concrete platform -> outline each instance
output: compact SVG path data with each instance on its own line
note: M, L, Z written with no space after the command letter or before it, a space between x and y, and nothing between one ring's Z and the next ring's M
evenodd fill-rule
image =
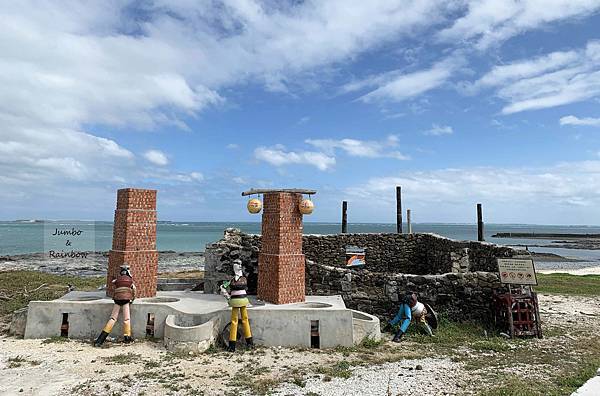
M298 346L309 347L314 344L315 324L318 331L318 343L321 348L348 346L361 342L364 337L380 339L379 319L363 312L355 311L346 308L341 296L306 296L306 302L280 305L268 304L258 305L255 297L251 296L250 300L253 306L249 308L249 316L255 344L270 346ZM168 349L199 352L216 343L221 333L230 320L231 310L222 296L189 291L162 291L152 298L136 299L131 307L131 316L133 337L139 339L149 336L162 339ZM50 301L34 301L29 304L24 338L47 338L61 335L61 328L65 329L64 322L68 323L68 338L92 340L96 337L108 319L114 302L102 292L82 292L74 291L59 299ZM122 318L120 317L111 334L119 337L122 333Z

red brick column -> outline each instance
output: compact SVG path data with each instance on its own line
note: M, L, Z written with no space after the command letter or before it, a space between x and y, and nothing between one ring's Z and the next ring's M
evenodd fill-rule
M124 263L128 264L137 289L136 297L151 297L156 295L157 285L158 253L156 249L156 190L151 190L127 188L118 190L117 195L117 206L115 210L112 249L109 253L109 263L107 277L107 295L111 297L114 289L112 281L119 273L119 267Z
M305 301L305 258L302 252L302 217L298 206L302 197L300 193L276 192L264 194L264 206L262 218L262 229L261 250L259 256L258 285L258 297L265 301L277 304L300 302Z

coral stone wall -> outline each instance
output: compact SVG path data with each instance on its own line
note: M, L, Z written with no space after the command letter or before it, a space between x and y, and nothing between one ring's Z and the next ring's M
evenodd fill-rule
M156 209L156 190L126 188L117 191L117 204L114 219L112 248L109 254L109 261L107 277L107 295L112 296L114 289L113 279L119 275L119 267L124 263L128 264L137 289L136 297L151 297L156 295L157 283L158 255L156 248L156 224L157 220Z
M341 295L347 307L370 313L378 317L384 322L389 321L396 313L402 296L408 291L417 292L421 301L429 303L437 312L442 313L452 320L480 322L487 325L491 323L493 294L494 290L503 291L498 274L489 272L448 273L439 275L423 275L373 272L366 270L356 270L322 265L307 261L307 295Z
M344 267L346 259L345 252L345 246L354 245L365 249L366 268L374 272L395 272L417 274L439 274L451 272L482 271L497 271L496 257L509 257L515 254L515 249L483 242L465 241L458 241L432 234L393 234L347 234L325 235L304 235L303 251L307 258L320 264L339 267Z
M484 242L456 241L432 234L340 234L336 235L303 235L303 251L306 257L306 293L316 295L341 294L348 307L372 313L385 320L397 309L398 301L406 291L417 291L423 300L430 303L441 312L456 320L472 320L486 322L490 316L493 289L501 289L497 273L496 258L528 254L528 252ZM231 264L234 259L241 259L248 277L250 294L256 293L256 281L258 274L258 257L261 246L261 236L244 234L235 229L226 229L223 240L207 245L205 256L205 292L218 294L218 285L224 280L231 278L232 270ZM366 266L362 268L345 268L345 247L350 245L366 248Z

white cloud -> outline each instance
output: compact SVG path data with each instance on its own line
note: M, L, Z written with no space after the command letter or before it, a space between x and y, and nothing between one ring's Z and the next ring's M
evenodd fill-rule
M234 177L231 179L234 183L238 184L243 185L249 184L249 182L246 178L242 177Z
M282 166L292 164L301 164L313 166L322 171L328 170L334 166L336 162L335 158L320 152L301 151L297 152L291 151L286 151L285 147L278 145L270 148L266 147L259 147L254 150L254 155L257 160L263 161L276 166Z
M204 177L202 173L198 172L191 172L189 175L192 180L197 181L203 181L204 179Z
M600 10L600 2L593 0L555 0L551 1L535 0L509 1L488 0L466 1L468 9L464 16L460 17L448 28L441 31L438 36L442 41L453 42L460 40L474 40L478 48L483 49L506 40L523 32L541 27L559 21L570 20L592 14Z
M559 119L560 125L566 125L587 126L600 126L600 118L593 118L589 117L581 118L571 115L565 116Z
M297 123L297 125L301 125L305 124L310 121L311 117L307 116L304 116L300 118L300 119Z
M425 135L437 136L453 134L453 128L450 126L442 126L437 124L433 124L431 129L427 130L422 133Z
M587 43L586 47L581 49L562 52L556 52L543 56L525 60L517 61L507 65L497 66L473 84L467 86L467 90L475 91L487 87L496 87L498 97L509 103L502 109L502 114L508 114L531 110L554 107L577 102L600 96L600 41L593 40Z
M388 101L399 102L412 98L439 87L447 81L452 75L464 62L463 58L459 56L452 56L435 64L428 69L402 74L396 71L392 72L388 72L377 76L372 76L360 82L355 82L343 88L346 91L352 91L372 86L377 86L376 89L360 97L360 100L366 103L382 101Z
M334 155L336 149L342 150L348 155L356 157L375 158L381 158L385 157L403 160L409 159L409 157L397 151L391 151L390 148L394 148L398 146L398 137L394 135L389 135L385 141L369 141L353 139L342 139L338 140L332 139L309 139L305 140L306 143L330 155Z
M564 52L555 52L529 60L516 62L511 64L496 66L482 77L474 84L469 88L474 91L487 87L494 87L510 83L517 80L536 76L546 72L550 72L567 66L577 62L581 55L576 51L566 51Z
M240 148L240 146L238 144L232 143L226 146L227 149L231 150L235 150Z
M169 161L166 155L162 152L158 150L149 150L144 153L144 158L155 165L163 166L168 165Z
M135 181L144 172L128 150L120 146L117 138L107 139L88 133L88 126L103 125L125 129L145 129L167 124L186 129L184 118L226 101L219 93L234 85L250 81L284 89L319 65L321 75L330 65L345 61L370 48L418 31L443 20L444 10L438 8L439 0L428 0L408 5L385 0L349 4L344 0L279 5L275 7L255 1L233 2L99 2L88 5L25 1L1 4L0 21L0 45L2 52L0 63L0 140L5 154L0 163L3 180L21 184L29 181L32 190L38 187L40 180L69 183L73 178L84 180L92 173L101 174L91 180L113 179L122 183ZM168 165L159 157L153 156L163 166ZM69 145L81 150L68 150Z
M385 196L390 202L394 198L393 190L395 185L401 185L404 193L408 195L408 201L432 204L439 203L455 205L471 204L481 200L510 207L524 204L532 208L541 203L562 206L596 206L600 204L600 161L561 162L553 166L534 168L498 168L486 167L442 169L427 171L419 171L403 172L393 176L373 177L359 187L348 188L346 192L351 195L365 199L380 199Z

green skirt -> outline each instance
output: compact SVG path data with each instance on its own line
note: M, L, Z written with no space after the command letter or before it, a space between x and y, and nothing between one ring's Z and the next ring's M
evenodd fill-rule
M230 298L229 301L229 306L232 307L237 308L244 307L248 305L249 305L249 301L247 297L243 297L245 298Z

